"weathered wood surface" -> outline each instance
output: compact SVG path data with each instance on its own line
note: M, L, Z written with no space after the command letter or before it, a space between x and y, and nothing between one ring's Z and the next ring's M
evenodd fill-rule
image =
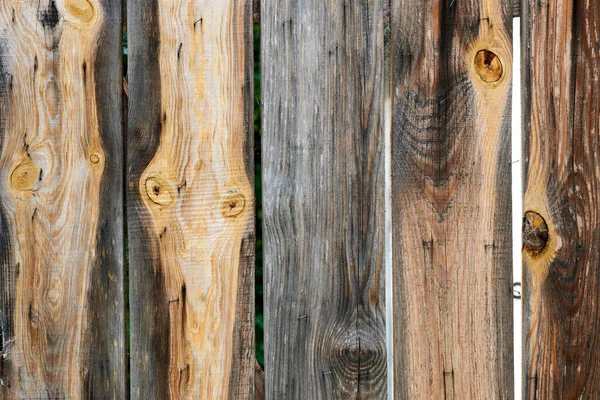
M41 0L37 1L1 1L0 10L0 398L126 398L125 327L123 280L123 212L121 85L121 3L113 0Z
M242 399L253 397L254 355L253 317L254 313L254 213L252 140L253 116L252 3L248 1L210 0L187 0L174 3L170 0L128 0L129 74L129 107L127 195L131 288L131 395L133 399L220 398Z
M293 0L274 0L261 2L263 126L263 181L264 239L266 299L265 321L266 397L274 399L385 398L387 389L386 364L384 266L384 156L383 113L383 6L382 0L338 1L310 1L299 4Z
M253 0L254 4L254 22L256 23L260 22L260 0ZM383 15L385 20L389 19L391 14L390 11L390 0L383 0L384 6L384 10ZM520 17L520 0L512 0L513 4L513 17Z
M543 2L529 2L523 12L523 88L524 182L525 190L524 209L528 214L524 221L523 273L524 277L524 320L523 399L600 399L600 348L597 344L600 339L600 275L598 269L600 254L600 145L598 134L600 130L600 93L598 65L600 61L598 42L600 35L600 0L550 0Z
M254 400L265 400L265 381L264 372L257 361L255 364L255 374L254 385L255 395Z
M500 0L426 1L400 0L392 3L391 37L392 101L392 202L394 395L401 399L479 399L512 398L513 389L511 228L510 139L511 135L512 3Z

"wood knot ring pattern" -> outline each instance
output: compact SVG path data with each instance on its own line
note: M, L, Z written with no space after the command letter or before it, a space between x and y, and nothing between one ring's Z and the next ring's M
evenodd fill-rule
M241 193L237 192L232 192L224 196L222 200L222 212L224 217L232 218L237 216L242 213L245 207L245 197Z
M32 191L35 185L40 179L40 168L29 159L24 161L18 166L15 169L12 173L10 179L12 185L14 189L21 191Z
M169 183L164 179L157 176L148 178L145 182L145 187L146 193L149 199L154 203L158 205L164 206L168 206L173 202L174 198L173 192L171 187Z
M475 56L475 67L478 74L482 80L488 83L493 83L498 81L502 77L503 73L503 67L501 62L498 56L494 53L488 50L484 49L477 52Z
M526 250L534 254L537 254L543 251L546 247L549 237L547 224L544 218L536 212L528 211L525 215L523 221L522 233L523 241L523 245Z
M94 9L92 5L86 0L73 0L66 3L66 8L71 15L77 19L83 22L89 22L93 19L94 15Z
M100 162L100 158L95 154L92 154L90 157L90 161L95 164L98 164Z

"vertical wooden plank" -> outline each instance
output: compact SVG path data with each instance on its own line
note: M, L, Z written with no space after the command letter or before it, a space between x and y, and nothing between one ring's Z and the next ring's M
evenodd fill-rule
M491 399L512 397L513 387L512 360L511 229L510 142L511 133L512 3L498 0L427 1L397 0L392 3L391 46L393 112L392 131L392 214L394 341L394 390L397 398Z
M550 1L523 3L523 99L525 215L523 224L524 324L523 397L529 399L600 398L600 350L596 344L600 337L600 313L598 300L600 295L600 276L597 269L600 256L600 142L597 134L600 129L600 90L597 66L600 61L598 38L600 34L600 2L596 0Z
M0 5L0 355L0 398L126 398L126 375L124 329L123 254L123 177L121 95L121 3L113 0L41 0L37 1L2 1Z
M266 397L274 399L385 398L387 389L386 360L384 274L384 163L383 106L383 0L297 2L290 0L273 0L261 2L263 126L263 193L266 288L265 314L266 330Z
M254 213L252 140L253 110L252 1L206 0L128 0L129 76L130 105L129 109L127 195L131 282L131 395L133 399L220 398L244 399L253 397L254 345L253 329Z

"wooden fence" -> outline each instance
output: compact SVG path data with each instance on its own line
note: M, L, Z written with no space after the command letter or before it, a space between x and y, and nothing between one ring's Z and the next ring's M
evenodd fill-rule
M524 207L523 226L523 399L600 399L600 71L600 0L530 0L518 7L508 0L262 0L107 0L1 0L0 5L0 399L211 399L286 398L508 399L514 395L511 160L512 17L521 14ZM254 325L255 191L254 148L262 145L265 295L265 377L255 374ZM253 142L254 78L253 24L261 20L262 144ZM128 69L122 70L123 27L126 20Z

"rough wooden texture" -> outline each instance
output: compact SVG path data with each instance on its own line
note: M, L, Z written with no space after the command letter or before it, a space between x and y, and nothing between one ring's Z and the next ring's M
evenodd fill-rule
M391 39L392 137L392 202L394 395L401 399L480 399L511 398L513 393L512 348L510 140L511 133L512 3L498 0L426 1L400 0L392 3Z
M387 392L384 286L384 167L383 104L383 4L382 0L328 1L313 0L299 4L293 0L262 1L261 43L263 112L263 191L266 301L265 319L266 397L274 399L385 398Z
M260 22L260 0L254 0L254 23ZM384 10L383 14L386 21L390 18L390 0L383 0L384 4ZM520 0L513 0L513 17L520 17Z
M129 0L129 118L127 190L131 288L131 394L133 399L223 398L240 399L253 398L254 374L254 308L253 277L254 273L253 112L252 7L251 1L207 0Z
M265 400L265 381L264 372L257 361L255 364L255 386L254 384L255 390L255 395L254 400Z
M253 0L253 19L254 23L256 23L260 22L260 0Z
M126 394L126 375L124 330L122 181L121 66L120 3L112 0L41 0L37 1L2 1L0 8L0 398L124 398Z
M543 2L531 2L522 10L523 56L523 110L525 211L538 213L547 226L546 245L540 249L531 245L531 233L542 223L527 217L524 222L524 322L523 397L529 399L600 399L600 329L600 275L598 269L600 254L600 159L600 97L599 74L600 0L548 0Z

